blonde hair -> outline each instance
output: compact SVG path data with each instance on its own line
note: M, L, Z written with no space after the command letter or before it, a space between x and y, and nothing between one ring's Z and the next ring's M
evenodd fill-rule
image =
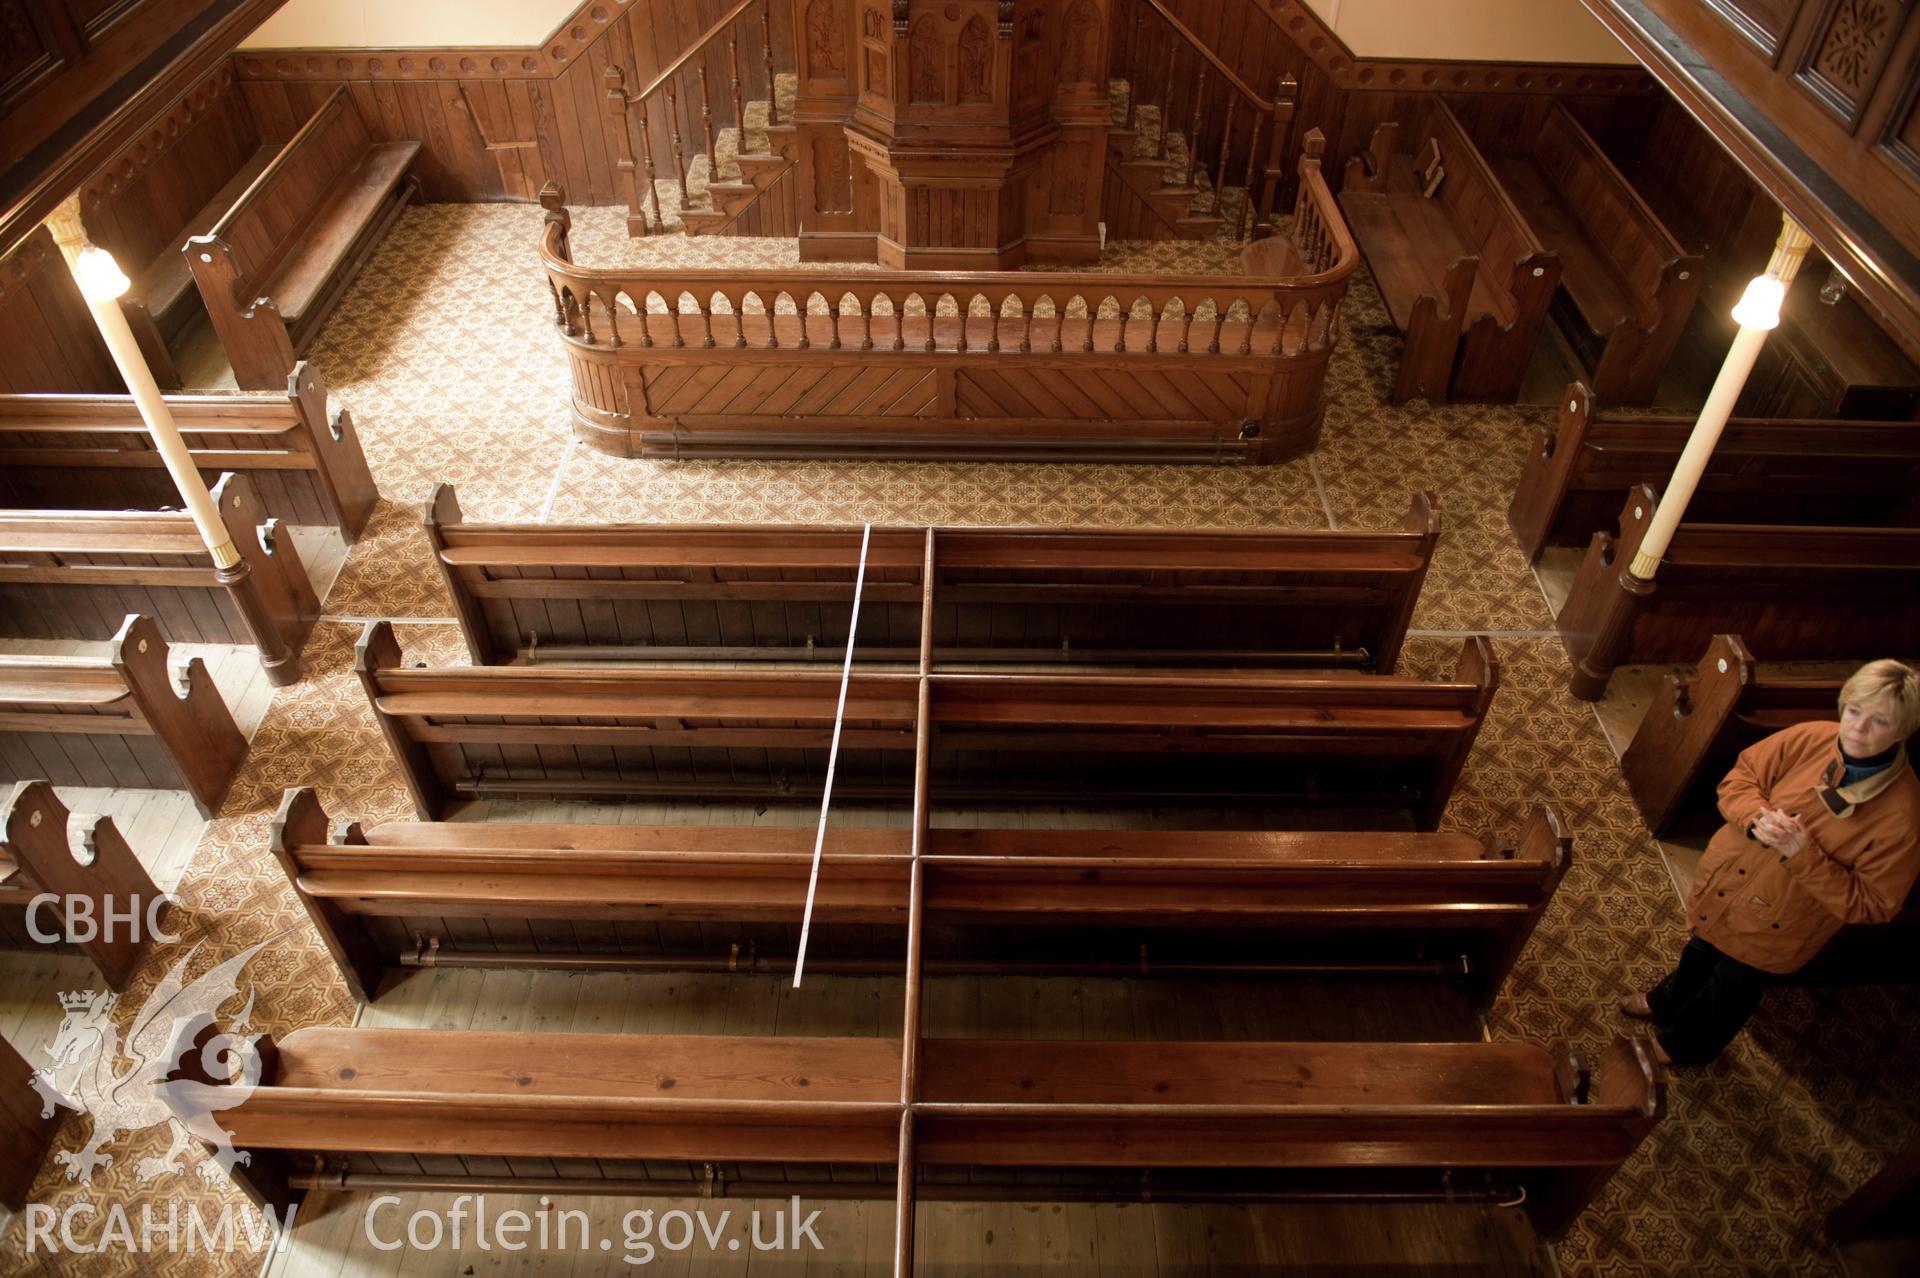
M1865 704L1886 696L1891 699L1897 732L1902 740L1912 735L1920 723L1920 672L1894 659L1880 659L1862 666L1847 679L1840 689L1839 705L1843 712L1848 704Z

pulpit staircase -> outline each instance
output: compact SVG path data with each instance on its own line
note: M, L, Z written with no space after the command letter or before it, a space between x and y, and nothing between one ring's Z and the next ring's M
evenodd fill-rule
M1271 98L1262 97L1159 0L1134 0L1128 37L1115 52L1107 165L1110 178L1153 212L1145 227L1147 238L1240 241L1272 234L1286 206L1297 82L1281 77ZM608 107L621 122L619 166L628 192L628 235L738 233L741 217L797 164L797 131L792 124L797 78L776 70L764 0L742 0L638 92L631 92L618 63L606 71ZM758 84L772 85L770 98L743 98L742 58L754 64Z

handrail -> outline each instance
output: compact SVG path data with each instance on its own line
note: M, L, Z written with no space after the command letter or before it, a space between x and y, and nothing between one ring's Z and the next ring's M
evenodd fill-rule
M758 0L740 0L736 5L713 24L685 51L657 75L649 84L633 97L633 101L643 101L660 89L694 57L704 51L706 47Z
M1159 14L1190 47L1206 58L1221 75L1244 97L1261 111L1272 111L1275 105L1273 101L1263 98L1253 90L1189 28L1176 17L1161 0L1141 0L1150 8Z
M192 239L215 238L225 233L262 188L270 184L286 166L290 156L333 114L337 103L347 100L347 88L341 84L287 142L283 144L273 158L206 233Z

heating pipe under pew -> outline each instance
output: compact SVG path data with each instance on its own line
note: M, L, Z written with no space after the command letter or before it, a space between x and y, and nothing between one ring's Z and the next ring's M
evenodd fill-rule
M1273 651L1207 650L1184 651L1095 649L1073 652L1064 639L1058 649L966 648L948 660L1042 664L1085 664L1298 666L1310 668L1370 668L1373 655L1365 648ZM766 648L665 647L650 645L573 645L541 644L536 633L529 635L526 664L585 665L658 661L664 662L765 659ZM916 659L918 649L872 647L861 651L865 661L910 663ZM777 659L809 662L837 655L820 653L811 643Z
M1150 958L1144 945L1136 962L1088 960L1008 961L922 957L921 966L930 976L1000 975L1012 971L1034 976L1133 978L1307 976L1449 977L1471 975L1466 957L1390 963L1285 962L1166 962ZM793 968L794 954L765 955L734 945L726 956L506 953L442 949L437 938L428 938L412 952L399 956L399 965L408 968L460 967L520 970L615 970L629 972L669 971L708 974L764 975ZM898 975L905 970L905 959L809 956L809 969L837 975L879 976Z
M591 1179L559 1177L443 1177L426 1174L363 1172L317 1169L288 1175L289 1188L353 1193L382 1191L436 1193L574 1194L684 1197L694 1190L700 1198L785 1199L793 1195L823 1200L880 1201L891 1197L891 1182L785 1180L781 1181L730 1180L715 1174L709 1162L704 1180L624 1176ZM1219 1204L1312 1202L1433 1203L1519 1207L1528 1199L1525 1186L1486 1182L1462 1186L1448 1173L1432 1188L1385 1189L1288 1187L1218 1189L1155 1185L1144 1176L1127 1185L917 1182L913 1190L917 1199L962 1202L1085 1202Z

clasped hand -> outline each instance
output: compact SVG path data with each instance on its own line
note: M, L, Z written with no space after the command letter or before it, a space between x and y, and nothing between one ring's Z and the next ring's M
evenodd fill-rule
M1809 838L1807 830L1793 815L1779 809L1763 808L1752 824L1752 837L1780 852L1783 857L1792 857L1805 849Z

